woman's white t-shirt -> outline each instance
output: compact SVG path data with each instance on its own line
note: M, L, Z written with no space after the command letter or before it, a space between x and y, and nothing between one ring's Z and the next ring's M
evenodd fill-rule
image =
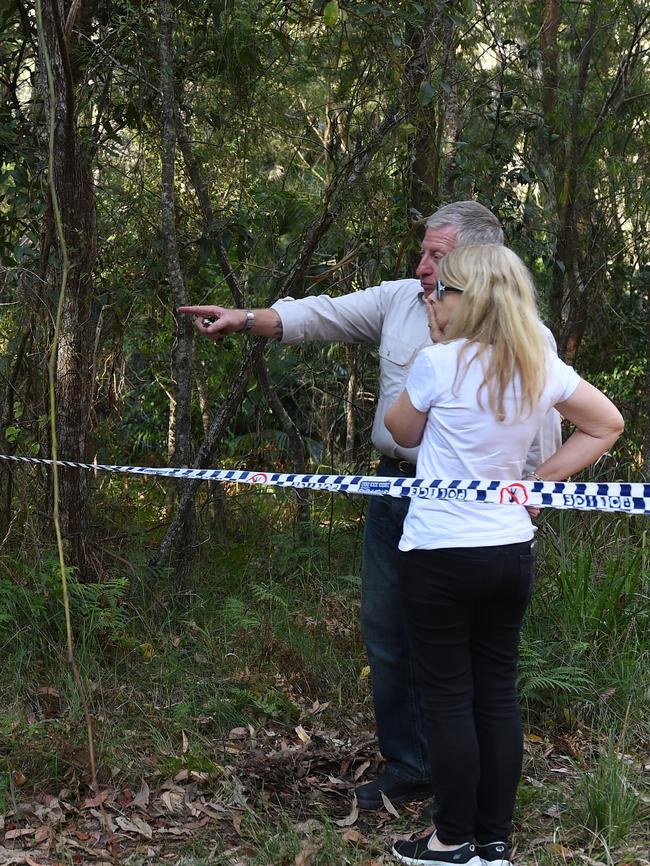
M516 416L516 399L519 383L517 378L505 396L506 420L500 422L489 407L486 387L478 394L484 375L483 365L480 358L464 366L475 357L478 347L470 346L463 354L460 366L465 375L456 376L459 353L467 341L463 339L425 348L418 355L407 378L406 389L412 404L417 410L428 413L417 461L417 477L429 480L473 479L512 480L521 478L529 448L547 412L557 403L568 399L579 384L579 375L549 350L545 354L547 373L546 388L530 416ZM533 529L529 515L523 506L415 498L411 500L399 546L400 550L492 546L527 541L533 537Z

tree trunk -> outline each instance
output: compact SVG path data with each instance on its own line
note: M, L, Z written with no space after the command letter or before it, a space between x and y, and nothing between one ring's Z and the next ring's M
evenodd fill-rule
M205 372L202 364L197 364L194 371L195 379L199 400L199 404L204 435L207 435L210 424L209 399L208 389L206 379Z
M471 180L468 175L462 182L462 189L459 188L459 183L455 178L456 152L461 129L460 111L458 94L459 72L456 57L456 37L454 23L447 14L443 19L441 29L443 42L444 62L442 73L442 80L448 87L442 87L438 102L440 123L437 134L436 149L439 156L438 176L435 202L453 199L472 198Z
M20 341L11 373L7 383L4 399L4 406L0 423L0 445L4 454L14 454L16 445L5 438L5 430L15 422L15 400L17 392L18 380L25 364L26 358L32 343L33 331L29 327L24 333ZM13 482L12 467L8 464L2 464L0 476L0 535L4 538L9 529L11 522L13 494Z
M578 261L574 258L573 267L572 291L569 301L569 310L561 348L562 356L567 363L573 366L584 335L587 321L590 293L583 281Z
M39 57L39 72L47 120L54 114L54 182L60 210L70 267L63 303L56 361L56 426L59 458L84 463L87 458L87 430L90 407L92 356L92 322L91 318L92 274L96 256L96 213L90 159L79 137L76 125L75 89L69 55L68 37L64 31L66 4L57 0L43 4L43 34L54 80L55 102L51 103L47 83L44 57ZM66 543L68 560L82 580L89 577L85 545L86 523L87 474L76 471L67 471L60 474L61 529ZM43 264L47 266L51 249L57 249L57 272L61 261L60 241L53 232L52 201L45 217Z
M430 82L432 75L430 51L425 51L421 56L420 63L412 67L412 74L410 82L410 100L413 107L413 120L416 130L411 143L412 151L412 161L410 177L409 206L416 211L416 217L428 217L434 209L433 204L437 199L440 157L438 146L438 124L436 114L436 103L433 99L426 105L420 105L419 100L420 87L424 81ZM411 26L407 32L407 43L415 55L421 43L421 31ZM433 15L437 28L440 28L441 16L440 11L434 10Z
M161 231L165 253L167 277L172 293L172 300L175 308L188 303L178 250L176 231L175 197L176 113L175 96L173 82L173 51L172 47L173 13L170 0L160 0L159 6L160 48L160 68L163 118L163 140L161 198ZM175 411L173 445L174 449L174 465L179 467L191 465L192 457L191 426L192 362L193 346L193 326L189 317L181 316L176 319L176 337L173 355L173 366L175 378ZM187 590L192 557L194 529L194 508L187 511L177 550L175 590L180 591ZM178 489L181 498L187 482L179 482Z
M167 461L171 466L174 462L174 457L176 452L175 443L176 417L176 400L173 394L167 392L169 406L167 428Z
M452 193L452 173L459 128L459 115L455 53L454 24L448 13L448 3L433 10L428 28L428 37L422 41L420 32L410 29L407 39L413 51L414 61L411 65L410 98L416 132L412 142L412 160L408 201L411 209L416 211L416 217L425 219L433 213L439 205L442 197L449 197ZM441 87L437 96L426 105L421 105L419 99L422 82L430 82L434 76L431 60L432 42L436 37L435 56L439 59ZM409 256L410 272L414 272L419 260L419 253L413 250ZM415 41L419 34L421 42Z
M222 531L225 527L226 517L225 513L226 499L224 492L224 485L218 482L207 481L207 495L208 505L213 518L217 520ZM210 422L209 395L204 368L201 364L195 364L195 379L199 401L204 437L207 437L210 429Z
M225 434L228 425L235 414L244 396L246 385L250 377L252 367L256 364L259 357L263 355L266 342L264 338L255 338L237 376L231 385L229 394L214 419L207 435L199 450L194 463L194 468L204 468L215 453ZM203 482L199 480L192 480L187 483L180 500L177 512L156 554L149 563L151 567L156 568L166 564L172 546L177 536L181 532L197 490Z
M584 164L589 144L589 135L581 140L579 126L587 84L595 36L598 25L598 4L593 0L590 7L587 33L577 60L577 77L565 127L560 121L559 94L560 87L557 40L560 21L560 7L557 0L547 0L542 35L544 63L543 106L546 129L546 146L549 160L553 168L556 215L556 245L549 302L551 327L557 339L559 353L564 358L568 350L574 358L584 331L588 307L579 268L580 242L577 222L578 198L586 198L578 185L585 174Z
M358 345L348 346L346 351L347 355L349 374L346 397L346 431L345 458L346 462L351 463L354 459L354 452L356 428L355 419L355 406L357 390L357 369Z
M276 419L281 426L288 438L295 472L302 474L306 474L306 463L304 446L297 427L293 420L284 407L271 381L265 358L262 354L258 359L255 366L255 374L266 399ZM309 522L310 512L310 503L309 490L296 490L296 496L298 503L298 520L304 524Z

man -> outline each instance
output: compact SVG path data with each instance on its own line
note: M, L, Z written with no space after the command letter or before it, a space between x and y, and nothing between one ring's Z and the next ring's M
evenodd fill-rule
M427 221L416 279L395 280L337 298L325 296L278 300L270 309L242 310L212 306L180 307L179 311L197 316L196 325L203 335L215 341L226 335L245 331L293 345L309 341L378 343L381 381L371 440L382 456L376 474L384 476L414 476L418 449L399 448L384 425L385 412L401 393L409 369L420 349L431 344L424 298L435 290L440 260L459 244L503 244L503 233L497 218L483 206L470 200L442 206ZM398 578L398 546L409 498L370 497L365 526L362 570L361 628L369 659L379 747L387 765L379 777L356 788L359 808L377 810L383 808L382 792L395 804L424 798L431 792L428 750L401 611ZM560 446L559 415L549 415L528 457L527 468L533 470Z

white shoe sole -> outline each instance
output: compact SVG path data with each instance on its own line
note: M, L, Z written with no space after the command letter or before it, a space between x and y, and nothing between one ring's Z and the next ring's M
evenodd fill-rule
M423 859L407 857L398 853L393 847L391 852L398 860L411 866L455 866L449 860ZM460 866L483 866L483 861L476 855Z
M515 866L511 861L505 859L491 860L487 860L480 858L482 866Z

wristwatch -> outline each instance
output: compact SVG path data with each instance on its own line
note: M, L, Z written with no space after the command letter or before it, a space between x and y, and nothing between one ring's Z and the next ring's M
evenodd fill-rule
M245 312L246 318L242 328L240 330L244 332L250 331L253 327L255 323L256 318L254 312L248 308Z

